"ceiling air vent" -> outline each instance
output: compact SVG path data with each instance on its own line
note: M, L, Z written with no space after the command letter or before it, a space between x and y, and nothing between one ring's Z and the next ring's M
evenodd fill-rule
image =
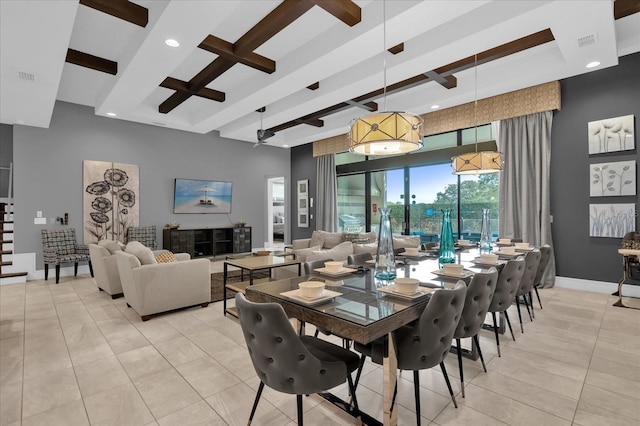
M591 34L589 35L585 36L577 39L578 43L578 46L581 48L596 44L596 40L595 35Z
M35 81L35 75L30 73L19 71L18 72L19 79L26 81L33 82Z

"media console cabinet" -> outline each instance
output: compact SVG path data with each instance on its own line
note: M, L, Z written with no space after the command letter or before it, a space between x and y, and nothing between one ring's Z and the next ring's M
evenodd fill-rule
M225 254L231 254L251 252L252 248L251 243L251 227L227 227L223 228L174 229L163 229L163 248L175 253L180 252L190 253L191 258L205 256L214 256Z

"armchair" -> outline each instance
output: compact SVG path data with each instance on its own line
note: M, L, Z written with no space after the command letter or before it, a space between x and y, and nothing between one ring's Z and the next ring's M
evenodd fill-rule
M210 261L206 259L182 260L180 256L177 262L142 264L136 255L118 250L115 254L123 292L128 305L138 313L143 321L150 319L151 315L176 309L198 305L206 308L211 300Z
M74 263L74 276L77 276L78 264L81 261L87 261L90 271L91 276L94 276L93 270L88 247L85 245L80 245L76 244L75 228L60 230L41 230L42 243L43 247L43 254L45 273L45 280L48 280L48 268L50 264L55 265L56 277L56 284L59 284L60 270L60 264Z
M105 242L101 241L97 244L89 244L89 250L91 261L95 269L95 280L99 290L104 291L111 296L112 299L123 296L123 292L116 261L115 251L122 251L116 241Z

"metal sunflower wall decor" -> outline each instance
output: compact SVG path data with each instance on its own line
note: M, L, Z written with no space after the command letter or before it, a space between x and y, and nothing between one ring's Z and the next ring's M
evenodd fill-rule
M139 169L138 165L85 160L83 181L84 195L84 244L96 242L103 239L116 240L124 243L127 227L139 225Z

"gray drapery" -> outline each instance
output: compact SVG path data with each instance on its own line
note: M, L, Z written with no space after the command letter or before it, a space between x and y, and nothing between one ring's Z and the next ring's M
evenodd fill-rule
M547 111L505 120L501 120L497 143L499 150L504 154L504 168L500 176L499 217L499 236L507 238L520 238L524 241L537 246L548 244L552 247L552 256L542 282L543 287L552 287L555 282L555 265L551 229L550 202L550 172L552 112Z
M323 230L329 232L336 232L338 227L337 202L337 183L335 157L334 153L317 157L317 180L316 209L316 226L318 230Z

